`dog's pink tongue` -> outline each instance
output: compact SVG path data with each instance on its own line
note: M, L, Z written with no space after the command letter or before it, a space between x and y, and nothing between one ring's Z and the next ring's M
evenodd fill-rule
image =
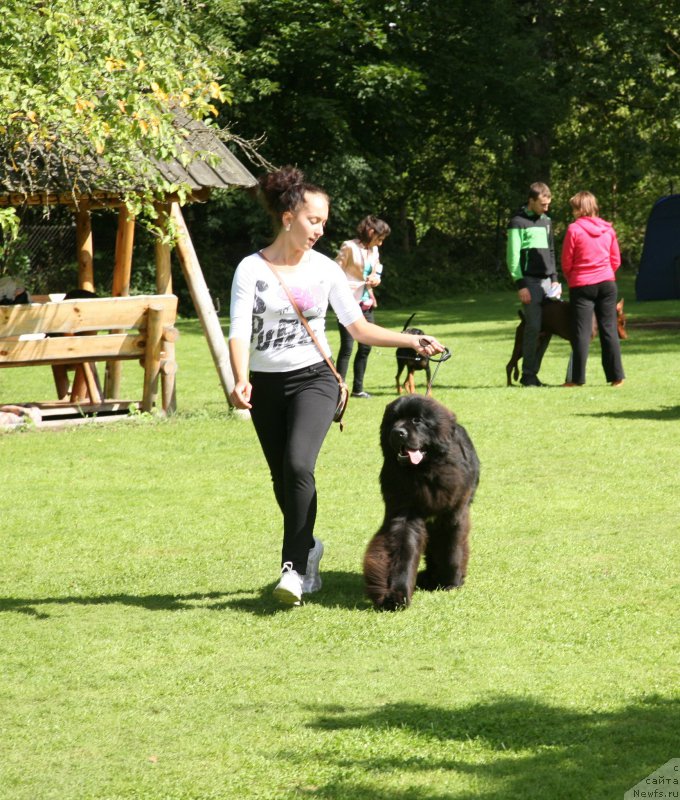
M424 453L419 450L407 450L408 456L412 464L417 465L421 462L424 457Z

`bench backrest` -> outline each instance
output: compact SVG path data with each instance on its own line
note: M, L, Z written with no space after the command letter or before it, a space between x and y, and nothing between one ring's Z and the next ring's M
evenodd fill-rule
M36 303L0 306L0 338L36 333L53 334L64 334L88 331L97 331L118 328L122 329L139 328L150 305L158 305L164 309L164 324L172 324L176 318L177 298L173 295L142 295L137 296L64 300L59 302Z
M0 366L77 362L83 360L99 360L139 358L144 355L146 345L145 332L150 308L159 310L161 328L172 326L176 317L177 297L173 295L143 295L129 297L78 299L53 302L0 306Z

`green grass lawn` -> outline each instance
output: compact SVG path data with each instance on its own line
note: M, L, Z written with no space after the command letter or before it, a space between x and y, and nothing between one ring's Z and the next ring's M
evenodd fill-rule
M380 311L380 322L398 329L413 310L418 324L451 346L453 357L438 372L434 395L457 413L478 448L483 474L473 509L472 553L466 587L454 593L417 593L408 611L376 614L362 595L361 561L365 544L381 523L378 429L384 405L394 397L394 352L373 350L365 384L374 399L350 402L343 434L333 425L316 470L321 502L316 533L325 541L324 588L301 608L280 609L270 597L279 570L280 522L263 458L250 423L230 417L198 322L180 321L177 416L165 422L143 416L130 422L0 434L2 469L2 568L0 572L0 799L5 800L294 800L614 799L680 752L679 474L680 431L679 330L633 327L642 318L680 317L680 301L637 304L630 277L622 278L631 336L622 346L627 382L620 390L605 385L596 341L591 347L586 388L562 389L569 346L553 341L540 376L553 386L542 389L506 388L504 376L517 316L514 292L427 301L417 308ZM48 399L53 393L49 369L0 370L0 402ZM124 385L131 397L141 395L142 372L133 364L124 366Z

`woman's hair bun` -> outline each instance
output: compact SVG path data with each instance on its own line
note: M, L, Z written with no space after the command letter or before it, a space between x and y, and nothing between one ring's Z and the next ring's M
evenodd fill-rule
M304 194L304 174L299 168L289 165L263 175L259 180L260 187L264 203L269 212L276 217L285 211L290 210L291 202L297 203Z
M288 211L295 211L305 202L305 192L320 193L327 197L326 191L305 181L304 173L299 168L288 165L262 176L259 180L262 199L266 208L272 217L277 228L280 224L280 219L282 214Z
M279 195L287 191L294 185L299 185L304 183L304 174L299 168L289 165L280 168L276 171L267 173L260 177L259 181L262 191L266 194L273 193Z

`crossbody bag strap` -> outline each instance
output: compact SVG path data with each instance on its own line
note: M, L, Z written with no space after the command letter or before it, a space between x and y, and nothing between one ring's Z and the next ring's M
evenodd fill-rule
M306 319L298 307L288 287L284 281L275 265L266 257L262 251L257 252L267 264L275 276L286 293L289 300L297 315L314 343L340 384L344 381L332 362L325 353Z

